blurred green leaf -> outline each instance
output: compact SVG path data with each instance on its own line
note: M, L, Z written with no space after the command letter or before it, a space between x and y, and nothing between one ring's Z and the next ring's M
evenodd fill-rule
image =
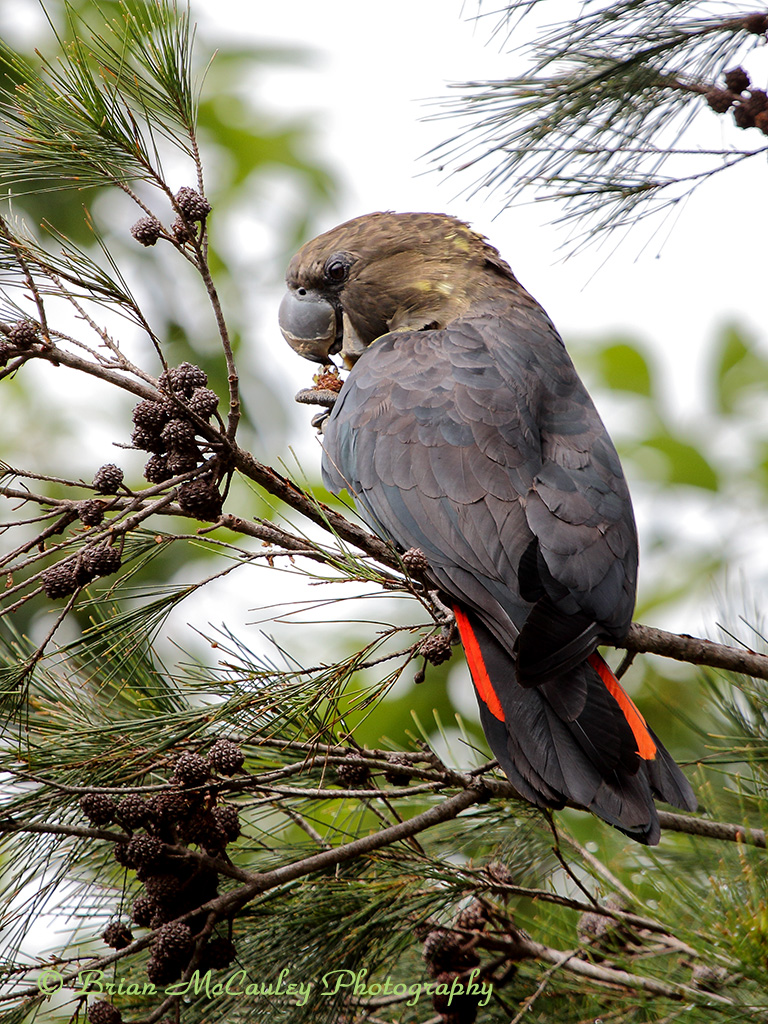
M670 434L664 433L649 437L642 442L642 446L658 452L664 456L666 461L666 484L682 484L717 491L719 487L719 477L716 471L700 450L692 444Z
M730 414L737 412L740 402L758 387L762 389L768 385L768 358L757 351L754 340L733 324L722 331L715 354L714 385L718 409L721 413Z
M605 384L612 389L626 391L650 397L653 392L653 384L651 370L647 360L637 347L627 342L618 342L604 347L596 353L597 368Z

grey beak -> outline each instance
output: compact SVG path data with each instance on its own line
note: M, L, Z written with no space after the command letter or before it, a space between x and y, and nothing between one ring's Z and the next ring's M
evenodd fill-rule
M338 352L341 346L341 338L337 339L337 322L336 313L332 305L316 293L303 289L290 289L280 303L278 317L280 329L289 345L302 357L323 364L329 362L330 355Z

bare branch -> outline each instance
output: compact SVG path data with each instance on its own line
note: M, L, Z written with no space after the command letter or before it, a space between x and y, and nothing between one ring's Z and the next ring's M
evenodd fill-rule
M676 634L633 622L627 635L623 640L615 642L613 646L640 653L651 653L692 664L722 669L768 680L768 656L684 634Z
M703 818L696 818L663 811L659 811L658 816L662 829L726 841L750 845L760 848L766 848L766 830L728 823L710 821Z
M685 985L667 983L654 978L631 973L612 966L598 965L585 960L579 956L580 950L559 950L534 941L521 933L509 938L483 936L482 943L486 948L506 951L512 959L530 959L539 960L571 973L605 985L661 996L677 1001L687 1000L703 1006L713 1003L725 1006L735 1005L731 999Z

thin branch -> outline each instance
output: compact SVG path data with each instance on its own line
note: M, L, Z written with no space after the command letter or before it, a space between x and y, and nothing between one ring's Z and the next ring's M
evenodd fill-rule
M579 950L573 950L567 958L552 964L543 974L540 982L536 989L528 996L523 1000L520 1010L510 1022L510 1024L519 1024L540 996L546 989L551 978L557 971L565 967L573 957L578 956Z
M215 317L220 339L226 362L229 397L229 410L226 437L233 443L240 418L239 378L229 335L229 331L216 287L211 274L203 247L195 237L193 241L198 255L198 269L204 282Z
M112 842L127 842L132 837L128 834L115 832L104 829L92 828L78 826L47 824L4 816L0 820L0 834L24 833L56 835L83 838L91 838L105 840Z
M23 254L23 248L10 230L5 219L0 216L0 231L13 251L16 260L21 270L27 285L33 297L37 310L43 337L47 339L49 334L46 311L42 297Z
M324 840L320 834L305 817L291 807L276 802L276 807L292 821L296 824L322 849L327 850L332 848L332 844L326 840Z
M98 378L133 394L140 398L156 401L162 397L154 387L126 376L124 372L118 372L100 363L95 363L81 357L69 351L56 346L52 343L44 349L27 352L23 354L24 361L34 358L43 359L56 365L60 364Z
M445 787L446 781L440 781L404 788L382 789L331 789L275 786L267 783L255 782L247 787L249 791L266 791L275 793L281 796L295 796L310 799L343 799L366 800L377 798L388 798L409 797L415 794L424 793L433 793Z
M232 452L232 460L237 469L273 495L304 515L310 520L335 536L354 545L391 568L401 570L401 562L391 545L353 523L326 505L311 497L294 483L270 467L258 462L250 453L236 447Z
M433 806L424 812L388 828L353 841L256 875L250 884L232 892L224 894L202 908L228 914L240 908L256 896L295 879L345 863L411 837L437 824L457 817L463 810L484 799L483 787L473 786Z
M663 811L658 811L658 817L662 829L726 841L751 845L761 849L766 849L766 832L762 829L729 823L711 821L703 818L696 818Z
M732 999L685 985L663 982L658 979L631 973L615 967L595 964L578 957L581 950L558 950L537 942L518 932L513 938L507 939L484 934L479 944L486 948L507 952L512 960L529 959L550 963L557 968L604 985L638 991L679 1001L689 1000L699 1005L715 1003L725 1006L736 1006Z
M768 656L746 649L739 649L686 634L676 634L638 623L632 623L626 638L613 642L612 646L640 653L651 653L692 664L722 669L768 680Z

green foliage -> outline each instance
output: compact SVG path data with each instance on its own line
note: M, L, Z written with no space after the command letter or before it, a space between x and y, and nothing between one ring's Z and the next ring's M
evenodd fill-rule
M112 35L92 35L83 17L66 4L70 41L59 40L66 59L54 62L43 59L41 72L7 49L2 55L9 76L21 84L2 95L6 110L6 134L10 137L2 180L12 188L18 179L33 181L39 187L104 184L105 177L119 182L143 178L157 180L151 160L156 154L156 142L142 127L142 123L192 157L191 143L178 130L192 131L195 118L191 72L191 28L187 14L179 11L171 26L165 5L148 5L123 1L120 20L107 25Z
M206 190L216 211L206 257L225 301L232 349L238 351L242 339L257 345L250 327L250 295L269 278L241 277L241 257L226 246L232 218L246 205L257 219L271 203L269 178L281 170L296 186L283 218L285 235L273 238L268 263L277 266L335 192L332 173L313 159L309 126L299 118L279 118L258 107L252 91L243 90L243 79L266 64L301 61L302 55L257 46L216 49L215 40L199 40L192 16L184 3L49 3L45 10L56 32L39 41L39 52L24 56L4 44L0 57L0 177L13 199L9 226L44 272L38 286L43 296L57 293L51 276L70 285L73 295L108 304L135 324L147 369L156 374L162 369L151 346L161 337L165 358L174 364L189 359L207 371L210 386L220 394L227 393L227 368L215 346L216 324L181 267L158 245L153 249L151 273L145 267L148 254L129 236L128 227L143 211L131 202L131 190L163 220L174 190L163 176L167 164L180 184L197 183L196 155L201 147L218 170ZM82 458L81 423L86 417L91 438L103 434L125 445L132 431L128 404L103 403L103 391L82 392L79 411L58 401L59 381L26 373L3 380L4 408L12 418L2 440L4 462L50 472L46 459L55 449L58 476L88 474L95 468ZM284 440L289 420L275 400L271 369L249 358L239 366L243 392L241 435L247 445ZM17 251L8 233L0 232L0 262L6 287L3 317L11 322L29 314L24 285L14 289ZM150 562L139 576L144 585L160 584L185 564L169 550L166 558ZM251 514L269 516L273 508L259 491L250 492ZM211 550L204 545L188 545L184 561L206 561ZM50 495L64 496L51 484L43 487Z
M713 339L707 361L708 386L699 407L681 417L662 381L660 368L642 344L624 338L571 346L597 398L619 391L624 415L617 417L613 432L631 485L642 504L665 503L648 516L648 527L644 532L644 590L638 615L646 615L650 608L691 596L700 585L710 589L712 578L723 578L728 567L736 562L745 538L722 521L724 509L739 508L742 514L758 523L766 497L765 450L759 408L768 375L768 357L758 340L734 324L724 326ZM667 530L663 510L676 518L682 508L685 516L711 525L711 532L686 537L682 546L680 529Z
M695 445L681 441L668 433L665 433L643 439L643 447L658 452L665 458L665 472L657 476L658 482L678 485L686 485L716 491L718 487L718 478L714 469Z
M4 917L11 942L19 942L50 892L67 891L59 910L76 914L77 929L69 945L83 957L112 914L128 914L141 884L110 860L112 825L99 840L65 833L84 825L77 803L82 786L162 793L172 761L184 749L205 754L223 734L235 740L246 756L243 774L215 781L216 795L238 805L245 835L229 848L233 864L261 884L233 921L238 964L214 974L211 991L190 989L181 1014L185 1023L209 1019L211 1011L227 1021L336 1021L341 1013L413 1024L430 1014L431 949L441 928L471 942L468 964L478 963L492 994L479 1019L505 1024L527 1004L531 1020L575 1022L610 1013L618 1020L634 1021L640 1004L657 1020L684 1010L691 1021L730 1021L766 1011L765 851L682 836L651 854L604 827L592 827L587 851L561 817L554 833L546 817L513 800L494 799L402 842L343 860L343 847L437 805L445 798L434 791L408 797L408 790L440 778L440 766L428 751L410 753L411 787L394 787L383 778L384 753L362 749L372 774L359 797L346 792L335 773L346 749L334 739L345 699L313 673L292 680L242 649L223 651L218 671L198 665L170 676L147 652L128 659L118 645L73 672L73 661L55 658L36 669L24 720L3 755L3 769L17 780L7 791L3 819L41 824L41 832L11 833L16 856L5 872L5 899L33 881L42 857L46 863L47 887ZM697 784L714 814L732 806L732 786L764 786L764 763L746 753L751 742L765 748L765 684L721 682L712 697L744 759L737 774L719 762L699 773ZM115 999L127 1020L144 1019L158 999L125 991L143 981L148 950L103 969L105 978L123 979L124 992ZM29 658L30 647L18 636L4 647L5 662ZM750 824L764 827L768 816L762 795L748 806ZM460 915L472 906L487 923L466 934ZM234 899L245 879L224 878L221 897ZM33 1019L48 1020L46 1003L26 1000ZM375 998L384 985L405 995L383 1005ZM330 867L312 872L308 857L329 855ZM352 1004L347 986L357 977L365 987ZM286 991L289 984L305 986L300 1003ZM63 826L64 836L45 835L52 823ZM547 957L563 956L559 970ZM284 882L269 873L287 871Z
M742 410L743 404L755 399L761 399L768 384L768 359L759 349L754 339L746 336L735 327L731 326L724 329L715 353L714 366L716 397L718 411L725 416L738 416Z
M606 386L612 390L627 391L648 397L652 395L652 380L650 366L645 356L629 342L618 342L600 347L594 354L599 375Z

